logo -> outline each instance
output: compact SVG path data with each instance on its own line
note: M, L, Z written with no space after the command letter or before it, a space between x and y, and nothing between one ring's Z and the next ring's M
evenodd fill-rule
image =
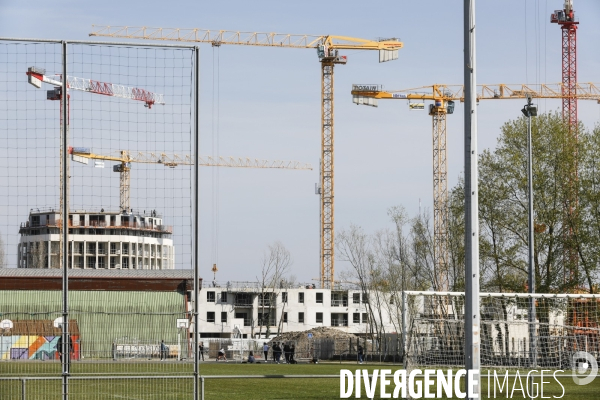
M402 369L394 371L387 369L374 369L372 373L367 370L356 370L354 374L349 370L341 369L340 374L340 398L349 398L354 394L354 398L361 398L361 392L363 387L367 398L374 398L379 385L381 398L405 398L409 397L414 399L429 398L442 398L443 392L447 398L478 398L476 391L479 385L479 371L461 369L456 371L430 370L424 370L416 369L409 372ZM466 378L469 384L464 389L460 382Z
M594 356L586 352L580 351L574 353L572 359L572 377L575 384L580 385L586 385L592 382L596 377L598 373L598 364Z

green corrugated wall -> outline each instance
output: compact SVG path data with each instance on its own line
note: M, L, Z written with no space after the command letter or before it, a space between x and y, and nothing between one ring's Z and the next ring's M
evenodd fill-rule
M127 336L128 341L138 340L144 344L159 343L163 338L167 344L177 344L177 334L176 319L185 317L185 297L179 292L129 292L107 291L74 291L69 293L69 318L77 321L80 332L82 355L87 358L112 358L112 343ZM53 320L62 315L62 296L60 291L0 291L0 320L9 319L14 321L30 319L43 320Z

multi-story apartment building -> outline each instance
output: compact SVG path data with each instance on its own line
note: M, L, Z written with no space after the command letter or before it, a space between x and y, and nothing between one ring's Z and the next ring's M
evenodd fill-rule
M235 282L222 285L205 285L200 293L199 303L200 315L199 333L201 337L231 337L237 326L242 332L244 338L266 337L267 328L269 336L274 336L280 326L282 331L303 331L320 326L333 327L349 333L366 334L371 328L369 322L370 316L368 304L368 294L355 289L334 290L328 289L318 289L311 285L304 285L291 288L267 288L263 290L260 286L252 282L245 283ZM389 312L397 307L387 299L387 307L378 307L377 314L381 313L387 332L396 331Z
M172 235L172 227L163 225L163 218L154 211L139 213L128 213L106 212L102 209L100 212L76 211L69 213L69 252L68 256L69 268L92 269L149 269L153 270L174 269L175 257ZM54 210L32 211L27 222L21 224L20 231L21 236L18 246L18 268L59 268L60 232L60 213Z

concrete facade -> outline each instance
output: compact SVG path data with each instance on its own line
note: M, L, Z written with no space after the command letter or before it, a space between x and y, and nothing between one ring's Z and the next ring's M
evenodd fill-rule
M148 269L152 270L173 269L175 264L175 255L172 236L172 227L163 225L163 218L154 211L147 213L127 213L76 211L69 213L69 268L90 269ZM59 268L60 230L60 215L56 210L31 212L26 223L21 224L20 231L21 237L18 246L18 268Z
M250 282L245 284L240 282L228 285L205 285L200 293L199 305L200 313L200 326L199 332L201 337L230 337L237 326L247 338L265 337L268 324L269 336L275 336L280 325L283 332L308 330L315 327L333 327L348 333L365 334L369 331L369 311L367 306L368 296L359 290L343 290L317 289L310 285L291 288L268 288L263 295L261 288L256 283ZM392 332L396 330L386 309L381 309L382 318L387 332Z

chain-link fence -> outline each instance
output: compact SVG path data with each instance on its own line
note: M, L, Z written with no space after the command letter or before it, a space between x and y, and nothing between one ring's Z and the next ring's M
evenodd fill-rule
M197 198L196 194L197 170L198 51L196 47L1 39L0 46L0 166L2 185L0 200L0 375L1 398L83 398L87 399L160 397L190 398L198 392L196 349L193 332L194 310L193 294L197 283Z

